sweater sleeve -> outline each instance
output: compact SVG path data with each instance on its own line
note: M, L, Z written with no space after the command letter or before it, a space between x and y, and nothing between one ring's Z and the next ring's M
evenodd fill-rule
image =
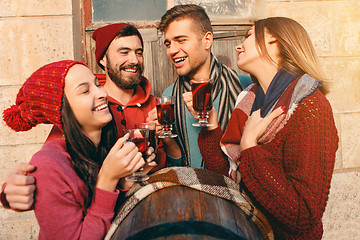
M296 233L309 231L315 225L320 223L327 202L338 142L338 138L330 105L323 95L313 94L301 102L286 125L278 134L272 143L256 146L242 151L239 169L245 186L262 206L279 222L292 232Z
M220 145L220 141L223 133L219 125L216 129L210 131L205 128L201 129L199 133L198 142L199 148L207 169L218 173L223 175L228 176L229 167L229 163L226 156L221 149Z
M95 190L95 195L94 200L91 206L87 209L87 213L82 222L82 230L80 234L79 239L103 239L110 227L111 221L114 215L115 204L119 194L119 189L115 192L110 192L97 188Z
M35 198L35 214L40 226L40 230L39 239L103 239L110 226L114 213L114 209L119 192L110 192L95 188L93 200L91 206L87 209L84 208L84 190L82 181L79 179L64 153L60 156L59 152L40 151L31 160L32 164L36 166L36 170L32 174L36 180L37 191ZM58 158L55 162L52 158Z

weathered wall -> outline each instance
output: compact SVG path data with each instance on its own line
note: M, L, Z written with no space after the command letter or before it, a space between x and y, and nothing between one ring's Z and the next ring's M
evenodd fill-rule
M328 205L323 219L325 232L323 239L327 240L350 239L360 239L360 229L357 225L360 221L360 142L360 61L360 4L358 0L268 0L268 16L285 16L293 18L298 21L308 30L328 76L333 82L328 98L332 104L340 138L340 142ZM31 73L39 67L49 62L74 57L72 5L72 0L30 0L26 1L18 0L0 0L0 112L13 103L17 92L20 86ZM38 150L44 141L49 130L47 126L39 126L27 133L14 133L0 121L0 184L4 181L9 171L13 169L19 161L28 161L34 152ZM30 239L37 238L38 228L33 212L19 213L4 209L0 206L0 239Z
M31 0L27 1L19 0L0 0L0 104L1 120L3 110L7 107L14 103L16 95L21 85L31 73L44 64L63 59L73 59L73 31L72 0ZM9 171L13 169L19 161L29 161L32 155L40 148L46 137L49 130L49 126L39 126L28 132L24 133L15 133L0 120L0 182L3 183ZM38 233L38 225L33 212L21 213L3 209L1 205L0 210L0 239L37 239Z

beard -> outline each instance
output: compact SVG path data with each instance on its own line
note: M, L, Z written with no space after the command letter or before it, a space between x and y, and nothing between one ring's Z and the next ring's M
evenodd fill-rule
M107 60L107 64L106 66L108 74L110 78L115 84L118 87L125 90L135 89L137 85L139 85L141 81L143 69L144 68L140 65L125 65L121 66L117 69L114 67L112 67L111 63L108 58ZM136 66L137 68L137 73L135 76L125 77L122 75L121 71L126 69L127 68L131 68Z

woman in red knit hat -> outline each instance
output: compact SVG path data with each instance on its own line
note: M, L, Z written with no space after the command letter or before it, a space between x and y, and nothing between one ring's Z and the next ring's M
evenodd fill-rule
M133 184L127 182L122 178L138 170L145 162L141 154L133 143L123 143L128 139L128 135L118 139L115 124L108 106L108 95L91 71L83 63L70 60L66 60L46 65L34 72L26 81L17 95L16 104L4 111L4 119L8 126L17 131L26 131L41 123L52 123L64 131L64 137L47 142L32 158L30 163L37 168L31 175L35 176L37 188L34 211L40 226L39 239L103 239L109 227L114 214L115 206L120 192L118 188L127 189ZM150 161L155 157L151 149L148 153ZM147 171L156 163L150 162Z
M199 146L207 168L230 177L241 185L244 191L268 219L273 229L275 239L321 239L323 233L322 218L328 197L338 143L338 137L330 104L324 96L325 86L321 85L323 79L314 49L307 33L302 26L292 19L280 17L257 20L247 33L243 42L237 47L239 68L250 74L254 82L238 96L235 109L224 133L220 129L214 108L210 113L209 122L214 123L213 127L203 128L199 134ZM185 93L188 109L193 111L191 93Z

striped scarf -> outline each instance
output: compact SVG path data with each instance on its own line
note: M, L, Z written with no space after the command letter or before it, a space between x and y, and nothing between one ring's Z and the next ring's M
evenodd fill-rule
M239 78L235 71L218 62L218 61L211 53L210 76L210 82L213 82L212 96L214 100L220 92L220 96L218 118L219 123L222 130L225 130L235 105L236 98L242 90ZM178 141L182 152L183 166L190 166L190 150L186 125L185 106L182 95L185 92L191 91L190 80L187 76L179 76L176 81L173 88L173 95L175 98L175 122L174 127L178 136Z
M252 84L243 91L238 97L235 108L226 130L222 138L220 143L222 151L228 156L230 167L229 175L234 181L239 182L240 180L240 175L237 171L237 167L239 164L241 153L239 145L244 126L247 119L251 113L252 107L256 97L257 89L260 85L256 84ZM299 103L306 97L310 95L317 90L321 83L307 74L305 74L292 81L277 99L277 101L273 101L268 114L278 107L282 106L286 106L286 109L284 113L272 121L262 136L258 139L258 144L264 144L271 141L276 135L285 125L292 115Z

